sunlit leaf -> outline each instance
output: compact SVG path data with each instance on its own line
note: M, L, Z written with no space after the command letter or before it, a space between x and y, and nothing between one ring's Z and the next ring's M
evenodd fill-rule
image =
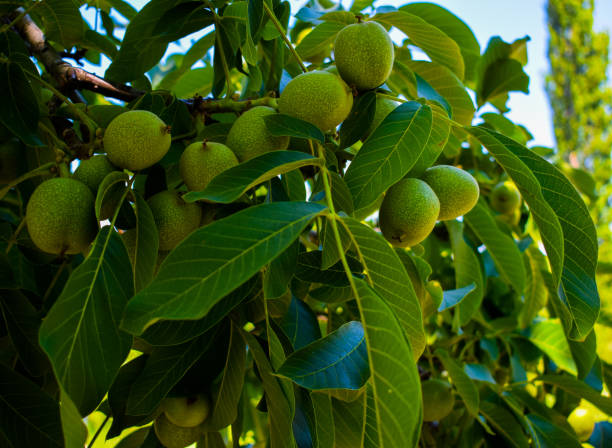
M150 325L161 319L179 320L201 318L223 297L249 278L288 247L307 225L309 221L325 209L322 205L311 203L285 203L279 202L252 207L198 229L179 244L165 259L154 281L130 300L126 308L122 324L123 328L139 335Z

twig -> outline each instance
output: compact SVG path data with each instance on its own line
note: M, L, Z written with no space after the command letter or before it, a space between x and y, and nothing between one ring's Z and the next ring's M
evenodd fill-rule
M57 82L59 90L88 90L125 101L130 101L141 96L146 92L124 85L108 81L71 64L63 60L60 54L46 42L44 34L23 8L18 8L14 14L14 26L27 44L32 54L38 59Z
M307 69L303 62L301 58L296 51L293 45L286 35L286 31L283 29L282 24L278 20L274 13L265 1L263 3L264 9L269 18L277 29L288 48L300 66L303 72L307 72Z

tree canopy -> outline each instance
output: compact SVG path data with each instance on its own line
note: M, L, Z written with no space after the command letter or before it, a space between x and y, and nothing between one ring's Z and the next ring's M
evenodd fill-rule
M611 370L593 327L612 325L601 307L596 278L599 240L580 184L552 149L533 145L530 131L505 117L510 92L529 92L526 36L509 43L494 35L483 49L464 20L434 3L408 3L398 7L358 0L347 7L327 0L310 0L297 12L284 0L151 0L138 10L123 0L91 1L8 1L0 5L0 85L5 96L0 112L0 389L0 444L12 447L186 447L291 447L580 446L580 440L602 448L611 442ZM602 141L609 133L600 120L587 120ZM565 129L584 125L557 118L561 141ZM102 77L83 69L82 62L107 69ZM594 160L604 143L581 160ZM554 84L551 80L551 98L561 101Z

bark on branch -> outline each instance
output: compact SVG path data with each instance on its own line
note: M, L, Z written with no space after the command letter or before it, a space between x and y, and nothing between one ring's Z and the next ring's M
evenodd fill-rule
M56 81L60 90L64 91L77 90L88 90L125 101L130 101L142 96L144 92L126 85L110 82L78 67L75 67L62 59L59 53L47 43L43 32L26 13L15 25L17 30L28 46L33 56L42 63L46 70ZM14 13L15 18L24 11L21 7Z
M74 66L62 59L61 55L51 46L47 42L43 32L28 14L24 14L23 8L18 8L11 16L12 21L23 15L15 24L15 28L27 44L32 55L41 63L56 82L59 90L65 92L69 97L71 93L80 90L87 90L98 93L104 96L119 99L125 101L131 101L147 93L129 86L106 80L79 67ZM251 100L237 101L230 99L211 99L198 96L183 101L192 113L203 113L208 114L220 112L232 112L239 113L253 107L263 105L277 108L276 98L269 96Z

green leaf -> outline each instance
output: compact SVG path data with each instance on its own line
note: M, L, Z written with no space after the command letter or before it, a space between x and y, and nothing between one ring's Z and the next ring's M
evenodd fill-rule
M135 201L135 206L134 208L137 219L136 236L135 253L133 261L133 276L135 293L144 288L153 279L159 243L159 238L156 225L151 211L148 205L142 196L138 193L134 191Z
M577 373L576 366L569 347L567 339L565 337L560 321L556 319L539 320L533 324L523 332L527 338L543 352L560 368L574 375Z
M501 96L511 91L520 91L524 93L529 93L529 77L523 70L521 63L513 59L506 59L497 61L487 69L481 88L479 92L478 101L479 106L485 103Z
M479 409L479 403L480 401L478 389L475 384L464 371L462 366L456 360L452 358L446 350L442 349L437 349L434 354L439 358L443 365L445 370L447 370L450 378L457 391L471 415L477 416Z
M127 402L126 413L130 415L147 415L152 414L172 388L184 375L187 371L217 339L217 327L201 336L178 346L156 347L147 360L143 370L132 385Z
M192 97L196 95L207 96L212 91L213 81L213 69L210 67L202 67L189 70L179 78L177 80L170 90L178 98L184 99Z
M248 25L249 32L252 38L256 36L260 29L263 21L264 11L263 4L264 0L248 0Z
M597 407L602 411L608 415L612 415L612 399L608 396L602 396L599 392L592 388L582 381L567 375L544 375L537 378L539 380L545 383L554 385L562 389L575 397L585 399Z
M201 318L223 297L249 278L262 267L277 256L293 242L312 219L325 209L320 204L295 202L287 203L277 202L248 208L197 230L180 243L164 260L154 281L130 300L126 308L122 324L123 328L135 334L140 334L150 325L161 319L179 320Z
M503 280L514 288L517 293L522 294L525 288L526 276L525 269L521 253L512 237L501 231L496 224L495 220L484 200L481 198L471 211L464 216L464 220L471 229L487 248L495 264L496 268Z
M521 426L512 413L500 405L489 401L481 401L480 406L480 411L496 432L504 437L507 443L511 446L518 448L527 448L529 445L527 438Z
M124 307L133 293L133 287L130 262L125 248L118 234L108 226L100 231L93 244L93 249L84 262L73 271L59 297L43 321L39 334L39 343L50 359L57 379L70 396L82 415L86 415L95 409L106 393L130 349L132 338L117 327Z
M288 311L282 319L280 325L283 331L288 338L294 350L298 350L322 337L318 321L316 316L307 304L293 296L292 297Z
M278 298L287 293L289 283L294 275L296 269L299 247L299 242L297 241L292 244L288 248L270 263L264 273L264 294L267 299L271 299Z
M322 286L309 291L310 297L325 303L335 303L344 302L353 299L354 297L351 287L338 287Z
M558 169L523 146L493 131L473 127L468 130L489 150L516 184L527 204L539 228L543 243L547 253L556 287L560 280L562 288L559 292L561 300L572 316L572 327L568 335L573 339L584 339L589 333L599 313L600 301L595 280L595 274L598 246L595 228L585 205L577 191Z
M480 46L473 32L463 21L443 7L437 5L432 3L418 2L420 3L412 3L401 7L400 10L410 13L419 17L431 25L436 27L452 39L457 43L461 52L465 65L465 80L470 81L475 78L477 65L480 55Z
M27 298L21 291L15 290L4 290L0 299L0 310L4 319L7 331L13 345L17 351L19 358L30 374L34 376L38 376L48 369L49 363L38 343L38 331L41 324L41 319L40 315Z
M353 196L355 210L363 208L373 203L389 187L397 182L408 173L419 158L426 147L432 128L432 112L430 107L411 100L399 106L389 114L366 141L347 170L345 180Z
M157 38L162 37L168 42L177 40L182 37L205 28L213 23L213 12L200 2L184 1L166 11L158 17L158 21L153 30L153 36Z
M443 291L443 298L442 302L438 308L438 312L440 312L458 305L463 301L463 299L476 289L475 283L469 285L458 289L450 290Z
M42 390L34 383L0 363L0 412L2 416L2 424L0 428L0 439L4 439L10 443L9 447L20 447L63 448L62 428L60 420L60 414L57 401Z
M418 443L422 420L422 408L419 376L410 346L402 330L391 309L364 280L355 278L360 313L366 338L371 376L372 396L375 427L378 437L374 442L377 447L414 447Z
M274 136L287 136L300 138L317 140L322 143L325 143L325 138L322 132L315 125L300 119L284 114L272 114L264 117L264 121L269 132Z
M578 341L568 340L570 351L571 349L572 356L576 364L578 379L585 380L593 368L597 358L597 349L596 334L593 329L584 341Z
M507 111L506 104L509 91L518 90L528 93L529 78L524 72L522 67L526 64L526 43L530 40L529 37L518 39L510 45L497 36L490 39L486 49L479 61L477 69L477 78L476 93L478 105L483 105L486 101L490 101L502 112Z
M190 192L183 196L185 201L190 202L201 200L223 203L229 203L238 199L248 190L272 178L304 166L321 164L319 159L305 153L294 151L270 151L226 170L215 177L202 192Z
M169 42L178 39L175 32L168 36L155 34L155 28L164 14L172 8L180 4L182 0L152 0L147 3L129 23L118 54L104 76L117 82L127 82L135 80L158 63L165 52Z
M342 264L340 261L326 270L321 270L322 256L322 251L312 251L310 252L304 252L299 255L295 276L299 279L306 282L319 283L326 285L339 287L340 286L348 286L349 282L347 278ZM364 270L357 260L347 255L347 262L353 274L359 274Z
M236 419L238 406L243 386L245 373L246 359L246 348L243 340L234 326L230 326L230 336L229 349L226 356L224 370L220 377L212 386L214 403L211 407L210 414L205 423L206 430L208 431L221 429L233 423Z
M271 448L292 448L296 446L292 430L292 414L289 403L277 378L273 375L273 371L269 361L264 352L260 344L254 336L241 330L241 334L249 348L257 366L266 396L270 433L269 443Z
M483 300L484 288L484 284L482 270L480 262L477 256L464 239L464 224L454 220L452 221L444 221L449 233L454 258L455 276L455 283L457 288L461 288L471 284L476 285L476 289L463 299L458 310L459 314L458 319L459 325L465 325L471 318L478 309Z
M523 261L526 268L526 287L524 297L525 299L519 315L519 327L527 328L540 310L545 306L548 299L548 294L547 289L544 283L542 272L548 270L548 265L545 257L539 249L534 247L529 247L523 254Z
M417 88L417 94L419 98L427 100L430 103L436 103L441 107L444 114L452 118L452 111L451 107L447 101L437 92L435 88L431 86L428 82L417 73L415 73L415 77Z
M83 38L85 29L85 25L79 10L80 3L75 0L45 0L37 7L35 11L42 19L44 25L45 35L48 39L59 43L68 49L75 45L80 43Z
M127 2L123 0L107 0L108 3L122 15L129 20L131 20L137 15L138 11L132 6Z
M126 428L144 423L146 416L132 416L126 415L126 407L132 386L134 385L146 364L149 355L141 355L124 364L119 371L114 380L108 392L108 403L113 419L107 435L110 438L120 435Z
M342 325L339 329L316 341L292 353L285 361L276 374L289 378L297 384L310 390L341 389L358 389L362 387L370 376L363 326L357 320Z
M304 180L303 176L300 170L298 169L287 172L281 175L281 182L288 197L292 201L304 201L306 197L306 192Z
M430 103L429 105L434 113L431 133L427 143L423 151L417 161L416 161L408 174L409 177L421 177L426 169L432 166L441 155L451 135L451 126L449 122L445 117L446 113L440 106L434 103Z
M213 432L205 432L203 436L198 440L197 444L197 448L227 448L223 437L219 431L215 431Z
M185 75L189 73L192 66L206 55L215 42L215 33L214 31L207 34L194 43L183 57L180 66L166 75L156 87L162 90L171 90L180 79Z
M394 313L405 333L410 343L415 360L422 354L426 344L420 305L409 276L397 254L391 248L384 238L370 227L351 218L343 218L342 222L349 232L354 245L359 254L358 258L369 278L372 286Z
M334 424L332 403L329 394L318 392L311 392L311 398L313 407L315 423L316 443L315 448L333 448L335 440L334 433Z
M332 403L335 446L340 447L356 447L362 445L362 438L364 418L364 393L358 399L348 403L336 399L332 399Z
M200 319L196 320L170 320L158 322L147 328L141 337L150 344L157 346L165 346L182 344L201 335L219 322L237 306L257 293L261 285L257 276L255 276L247 281L227 295L214 305L206 315Z
M340 144L340 148L345 148L352 145L362 138L374 119L376 107L376 92L369 91L357 97L354 102L351 110L348 116L343 122L339 130Z
M381 14L376 14L373 19L384 24L396 27L410 38L411 43L419 47L430 57L432 61L448 67L459 79L463 80L465 70L464 61L459 47L457 43L442 31L435 26L431 25L421 18L415 15L402 10Z
M534 414L528 414L525 417L530 423L533 430L536 446L543 448L581 448L582 446L575 436L569 432Z
M95 211L97 220L99 221L110 216L112 218L118 205L118 201L121 197L127 187L127 182L129 178L128 174L122 171L112 171L103 179L99 186L95 200ZM102 217L103 209L107 216Z
M86 441L88 433L87 434L87 429L79 412L74 403L64 389L60 387L60 415L65 448L82 448Z
M299 56L304 59L308 59L319 54L320 53L327 50L332 46L338 32L344 28L346 24L334 21L327 21L319 24L308 33L296 47L296 50Z
M332 229L330 220L326 219L324 224L324 228L322 234L322 250L321 269L325 270L330 268L340 260L341 254L337 244L335 235ZM344 226L338 226L338 231L339 231L341 246L345 254L351 243L349 234Z
M38 102L32 87L26 75L21 66L15 63L7 62L0 62L0 88L4 94L4 100L5 104L0 109L0 122L16 136L28 145L35 146L43 146L36 134L37 132L39 117L39 109Z
M475 111L473 102L461 81L457 76L444 66L434 62L420 61L404 61L405 65L428 82L448 103L451 107L453 120L464 125L470 125L472 121Z

